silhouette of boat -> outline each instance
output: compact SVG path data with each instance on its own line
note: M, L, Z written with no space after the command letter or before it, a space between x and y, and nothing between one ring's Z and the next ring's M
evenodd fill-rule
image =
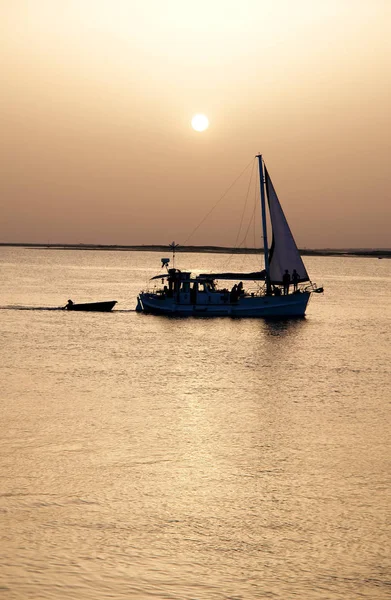
M67 304L64 308L65 310L74 311L81 311L104 312L110 312L118 301L105 301L101 302L81 303L75 303L74 304L72 300L68 300Z
M170 259L166 258L162 259L162 266L168 270L165 275L156 275L152 280L162 279L165 285L159 289L139 292L136 311L158 315L188 316L186 315L248 317L303 317L311 294L323 292L323 288L319 288L311 282L261 155L258 155L262 225L264 248L264 268L252 273L209 273L192 276L191 272L184 272L175 268L169 268ZM218 280L240 281L229 290L216 285ZM272 231L272 242L269 249L267 231L267 207ZM243 287L243 281L258 282L258 287L252 291ZM174 256L177 245L173 242L171 246Z

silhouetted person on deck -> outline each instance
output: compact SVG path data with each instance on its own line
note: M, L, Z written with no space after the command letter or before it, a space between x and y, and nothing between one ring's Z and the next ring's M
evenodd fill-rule
M236 283L232 288L230 294L230 302L236 302L238 298L238 288Z
M297 269L294 269L292 275L292 280L294 292L297 291L298 287L299 279L299 275L296 270Z
M288 270L285 270L285 272L282 279L283 281L284 295L288 295L291 278Z
M66 306L65 307L66 309L71 310L73 306L74 303L73 302L71 299L69 299Z

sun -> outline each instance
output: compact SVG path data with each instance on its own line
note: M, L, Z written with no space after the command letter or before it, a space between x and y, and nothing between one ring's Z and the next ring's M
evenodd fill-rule
M209 120L206 115L202 114L197 114L192 117L191 123L192 127L195 131L202 132L206 130L209 126Z

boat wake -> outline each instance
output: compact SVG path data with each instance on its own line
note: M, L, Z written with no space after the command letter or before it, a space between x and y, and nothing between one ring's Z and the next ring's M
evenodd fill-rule
M63 307L33 307L29 306L11 305L7 305L5 306L0 306L0 310L10 310L31 311L58 311L63 310Z

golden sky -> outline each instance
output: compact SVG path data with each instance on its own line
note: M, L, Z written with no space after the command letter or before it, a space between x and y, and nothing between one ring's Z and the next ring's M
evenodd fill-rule
M0 233L1 242L49 242L118 244L164 244L174 240L181 244L255 155L261 151L299 247L391 247L390 149L391 125L391 0L71 0L3 0L0 4L0 122L1 126ZM188 242L192 244L235 245L246 187L240 188L233 191ZM193 131L189 121L198 111L207 115L211 126L203 133ZM254 243L262 245L259 231Z

